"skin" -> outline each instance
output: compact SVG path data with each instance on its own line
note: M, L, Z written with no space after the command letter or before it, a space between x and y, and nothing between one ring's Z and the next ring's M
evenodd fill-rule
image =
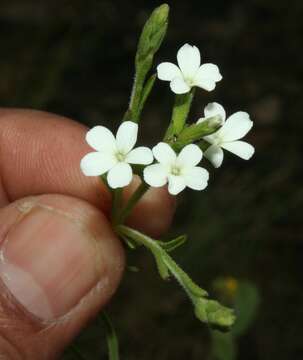
M47 209L45 217L52 217L55 211L57 217L52 218L52 227L45 229L41 236L48 238L47 231L53 231L58 220L58 230L64 238L65 225L70 226L71 219L80 226L85 238L93 234L96 241L96 258L102 258L102 270L99 274L101 282L106 272L106 284L100 293L93 287L87 294L82 294L77 304L70 309L64 317L60 316L50 321L42 321L23 308L0 280L0 359L10 359L14 360L25 359L56 359L65 348L87 323L90 319L94 317L110 299L116 290L122 277L125 263L124 250L122 245L111 227L108 217L111 205L111 196L97 178L84 177L79 168L80 159L91 150L84 140L87 128L72 120L59 116L43 112L27 110L1 109L0 114L0 249L7 235L20 219L20 209L25 209L28 204L37 212ZM166 231L171 222L175 207L174 201L167 193L165 188L149 190L134 210L129 220L130 225L152 236L156 237ZM138 178L125 191L125 201L138 185ZM82 246L92 246L89 241ZM28 232L26 227L21 234ZM84 261L83 268L87 267Z

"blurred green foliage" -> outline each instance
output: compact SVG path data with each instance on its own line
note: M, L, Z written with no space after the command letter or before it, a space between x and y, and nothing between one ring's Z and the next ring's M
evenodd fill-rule
M248 111L256 124L248 139L256 148L256 154L250 162L245 162L227 154L222 168L216 171L211 169L211 179L208 189L200 195L190 192L181 197L172 235L189 231L189 240L181 251L176 251L178 261L205 289L211 289L212 280L220 276L232 276L237 279L247 279L258 288L262 300L254 321L236 341L237 359L254 360L263 359L299 359L303 357L302 332L303 312L302 269L303 235L302 214L303 197L302 178L302 84L300 76L302 69L302 27L303 3L299 0L287 2L280 0L214 0L210 2L192 1L169 2L172 8L168 36L155 61L174 60L177 48L187 41L201 48L203 61L218 63L224 78L213 93L199 92L190 115L194 121L203 114L203 107L210 101L218 101L225 106L230 114L238 110ZM58 113L71 117L90 126L101 123L112 128L116 127L127 107L134 73L133 64L138 36L146 17L155 6L159 5L158 1L139 1L29 0L0 0L1 57L0 105L4 106L30 107ZM129 264L140 267L140 273L128 273L109 309L121 339L122 360L207 359L211 354L211 341L208 329L196 321L182 292L174 283L164 284L159 281L152 258L143 251L135 256L130 253ZM163 134L174 98L165 84L157 82L142 119L144 142L154 144ZM86 359L106 358L104 331L96 321L76 342L84 352ZM234 349L228 348L223 352L233 354ZM245 301L249 301L254 295L248 295ZM75 350L69 358L76 358Z
M234 307L237 316L236 321L230 332L226 333L215 331L211 331L212 345L212 349L211 353L214 360L237 360L237 342L239 337L245 335L248 330L252 326L256 316L260 300L259 293L256 287L251 283L247 281L238 281L237 279L230 277L225 278L219 278L214 282L214 287L219 296L219 300L224 300L232 306Z

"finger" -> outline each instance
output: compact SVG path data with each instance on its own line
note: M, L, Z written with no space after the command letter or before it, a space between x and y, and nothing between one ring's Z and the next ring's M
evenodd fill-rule
M61 195L45 195L18 200L0 211L0 354L9 359L54 359L79 331L103 306L109 299L117 287L124 267L124 255L119 241L112 231L108 222L101 212L85 201Z
M91 150L85 142L85 136L87 129L83 126L71 120L59 116L37 111L23 110L1 110L0 115L0 172L3 188L6 195L2 195L2 203L8 200L12 201L30 195L36 195L46 193L59 193L74 196L88 201L98 207L104 212L108 212L110 207L110 196L98 178L85 177L80 171L79 166L81 158ZM152 189L144 198L132 218L132 224L149 233L157 233L162 232L169 226L174 210L173 202L164 189ZM146 221L146 214L153 214L152 221ZM1 204L1 190L0 192L0 206Z
M144 195L141 200L134 208L127 220L127 224L156 238L165 232L169 227L172 221L176 205L174 197L168 196L167 187L163 187L161 188L150 188ZM128 189L125 195L125 202L138 187L141 183L140 177L135 177L134 180Z

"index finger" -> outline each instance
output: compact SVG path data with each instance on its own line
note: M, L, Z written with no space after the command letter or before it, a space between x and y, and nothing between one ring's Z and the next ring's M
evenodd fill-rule
M85 142L86 127L74 121L64 117L39 111L3 109L0 113L0 203L13 201L26 196L53 193L65 194L86 200L106 213L110 210L111 196L99 179L94 177L85 177L81 172L79 166L81 158L92 149ZM150 233L158 233L164 231L169 225L174 211L174 202L168 195L165 189L152 189L142 200L140 205L134 210L132 221L135 226Z

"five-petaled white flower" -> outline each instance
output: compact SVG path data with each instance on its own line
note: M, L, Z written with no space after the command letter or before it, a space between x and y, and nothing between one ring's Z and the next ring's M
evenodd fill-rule
M251 121L248 113L240 111L235 113L226 119L226 114L224 108L218 103L214 102L207 105L204 110L204 118L199 119L197 123L200 123L204 121L208 118L216 115L220 115L223 122L223 126L218 131L213 134L209 135L203 138L212 145L204 152L205 157L217 168L221 166L224 156L222 148L229 151L243 159L247 160L251 158L254 153L254 147L246 142L238 140L246 135L253 126L253 122Z
M208 171L201 167L195 166L201 161L203 154L199 147L197 145L191 144L184 147L178 155L175 152L168 144L161 142L152 149L155 158L159 163L154 164L147 166L144 170L144 179L147 184L154 187L160 187L164 185L168 182L168 190L170 194L175 195L181 192L186 186L195 190L203 190L207 185L209 177Z
M216 83L222 79L222 77L217 66L211 63L206 63L201 66L201 58L199 49L197 47L186 44L178 50L177 56L178 66L169 62L164 62L157 66L158 79L166 81L170 81L170 86L172 91L177 94L181 94L188 93L192 87L196 86L204 89L208 91L211 91L215 89Z
M153 162L153 155L151 150L146 147L140 147L133 149L137 139L138 125L130 121L126 121L121 124L115 138L110 130L102 126L97 126L88 131L86 138L87 143L97 152L92 152L83 157L80 166L84 174L88 176L97 176L102 175L108 172L107 179L108 183L111 188L118 188L126 186L131 182L133 176L132 167L128 164L138 164L147 165Z

